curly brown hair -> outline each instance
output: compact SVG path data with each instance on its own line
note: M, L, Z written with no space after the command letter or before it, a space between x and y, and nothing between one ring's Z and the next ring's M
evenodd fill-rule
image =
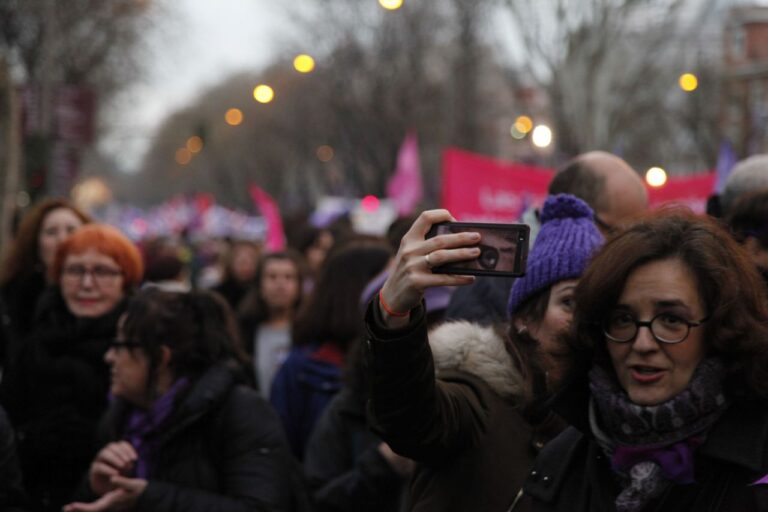
M711 218L699 216L684 208L665 208L646 216L611 238L595 256L576 289L576 305L574 317L574 335L570 340L575 359L582 365L593 362L612 370L601 325L604 316L616 306L630 272L640 266L653 261L676 258L685 263L697 277L699 291L706 308L708 320L704 325L708 354L718 357L727 365L726 388L734 399L768 400L768 314L768 302L764 283L745 251L732 238L727 231Z

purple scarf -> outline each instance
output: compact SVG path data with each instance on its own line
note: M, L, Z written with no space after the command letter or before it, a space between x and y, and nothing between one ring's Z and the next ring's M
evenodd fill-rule
M667 401L653 406L641 406L632 402L613 376L598 366L593 367L590 373L590 424L596 440L611 461L612 468L619 478L622 488L616 500L616 507L619 512L636 512L641 510L652 500L660 495L670 482L685 484L694 482L694 451L704 442L707 432L727 408L729 404L723 391L724 368L718 359L708 358L699 364L686 389Z
M174 410L175 400L178 394L189 386L189 381L185 378L180 378L146 410L135 408L129 414L126 427L123 436L136 450L138 457L135 468L135 477L147 479L149 472L159 439L160 432Z

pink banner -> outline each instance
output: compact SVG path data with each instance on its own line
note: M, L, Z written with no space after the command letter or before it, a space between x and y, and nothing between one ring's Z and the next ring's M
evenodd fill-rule
M455 148L449 148L444 151L442 170L443 174L442 207L447 209L460 221L515 222L523 212L530 205L541 205L547 193L547 188L554 174L552 169L501 161ZM705 212L707 199L712 193L716 178L715 171L688 176L670 177L664 186L658 188L647 186L650 206L654 208L669 203L684 204L699 214Z
M553 170L526 165L501 161L455 148L447 148L443 154L443 174L442 207L448 209L459 221L515 222L529 205L540 205L546 196L548 185L553 175Z
M690 176L674 177L670 177L664 186L658 188L647 186L649 195L649 200L651 208L655 208L667 203L674 203L686 205L695 212L703 214L706 210L706 205L707 199L713 192L716 179L716 173L712 171Z

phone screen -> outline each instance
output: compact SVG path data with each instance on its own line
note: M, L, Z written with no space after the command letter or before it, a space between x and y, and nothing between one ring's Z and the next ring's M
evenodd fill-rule
M528 250L530 227L524 224L457 223L443 223L434 225L428 234L428 238L439 235L466 232L479 232L482 240L477 245L480 249L480 257L473 259L435 267L431 270L436 273L443 273L477 275L524 276Z

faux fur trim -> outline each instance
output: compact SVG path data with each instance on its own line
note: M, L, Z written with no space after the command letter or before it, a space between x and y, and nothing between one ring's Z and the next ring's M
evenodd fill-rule
M443 371L457 370L469 373L484 380L492 389L505 398L517 398L522 396L523 388L522 379L515 367L512 359L504 346L504 341L491 327L487 327L465 321L443 323L429 333L429 339L438 378Z

